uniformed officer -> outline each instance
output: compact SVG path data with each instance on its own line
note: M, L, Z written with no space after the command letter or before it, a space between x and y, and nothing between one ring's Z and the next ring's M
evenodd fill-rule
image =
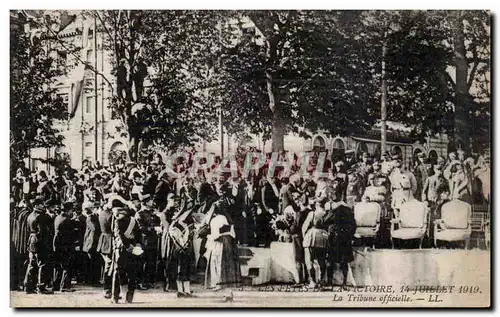
M160 219L153 212L152 202L153 202L152 198L150 194L146 194L144 195L140 195L141 203L141 207L136 216L139 226L141 234L141 238L140 242L143 247L144 251L143 255L141 257L142 263L139 271L140 275L140 289L148 289L154 285L156 278L156 273L158 249L158 236L155 228L161 225Z
M49 231L50 231L51 218L46 214L46 208L44 205L44 197L39 196L34 202L33 210L27 218L27 226L30 235L28 241L29 260L24 282L26 293L35 293L35 289L38 294L49 294L53 292L46 289L46 266L48 261L50 244L51 244Z
M194 254L193 243L194 227L193 225L194 221L191 215L193 210L192 208L188 209L180 210L173 217L172 222L169 228L169 233L172 243L173 253L175 260L175 264L174 266L176 271L177 297L193 297L190 286L192 268L194 261Z
M112 287L112 301L117 304L122 293L126 293L125 301L129 303L132 302L137 282L137 273L139 262L139 256L143 253L142 248L139 242L141 239L141 233L136 219L131 214L132 205L123 199L116 198L110 201L113 207L113 239L113 269L112 274L113 278ZM127 291L125 292L125 285L127 285Z

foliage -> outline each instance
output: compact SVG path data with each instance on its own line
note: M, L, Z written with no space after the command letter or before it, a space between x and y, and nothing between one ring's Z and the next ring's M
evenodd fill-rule
M11 113L10 120L10 144L11 162L19 162L28 156L30 149L38 147L50 147L62 145L62 138L54 127L54 120L67 118L67 110L61 98L57 96L54 88L57 77L64 73L65 68L54 67L54 59L48 55L43 39L49 35L48 29L40 28L37 36L31 36L21 28L11 27L10 40L10 108Z
M114 115L126 123L131 143L131 158L137 157L140 148L160 144L168 148L193 144L201 138L209 140L213 134L217 116L212 103L196 95L202 88L203 82L195 76L200 76L206 61L205 49L209 49L218 14L207 11L136 11L112 10L114 11L91 12L101 23L106 34L104 47L109 51L113 67L114 80L120 85L120 76L119 67L123 64L127 72L123 91L118 88L113 100ZM139 104L149 105L136 112L132 110Z

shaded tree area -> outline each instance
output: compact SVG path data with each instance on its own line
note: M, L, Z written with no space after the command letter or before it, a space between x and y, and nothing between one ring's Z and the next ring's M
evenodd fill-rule
M67 71L67 67L58 67L50 53L47 43L54 32L44 28L39 28L38 32L33 34L25 33L23 28L11 28L10 35L10 155L11 167L16 166L24 159L29 156L30 149L37 148L48 148L62 145L63 138L54 127L55 120L67 118L67 109L62 100L56 93L55 85L56 79ZM51 19L47 15L44 19Z
M371 114L374 100L370 86L370 74L357 64L359 60L356 42L351 40L341 13L325 11L250 11L239 14L238 23L231 24L232 34L237 34L232 46L226 48L221 69L223 85L224 105L225 116L232 118L227 130L235 132L243 126L248 126L250 132L263 135L265 139L271 139L272 149L276 151L284 149L284 134L293 132L306 137L319 130L325 130L329 133L342 135L370 127L374 118Z
M112 77L98 73L111 86L113 117L122 121L130 141L129 158L136 160L141 150L156 146L174 148L216 138L220 111L227 133L242 137L249 133L271 140L273 151L284 149L284 137L288 132L308 137L319 131L332 135L348 135L368 130L379 120L382 94L382 64L385 64L386 102L388 110L388 120L400 122L412 129L411 138L422 141L430 134L444 132L466 149L471 138L483 144L489 143L490 95L489 79L490 69L490 17L487 11L252 11L199 11L193 10L157 11L112 10L108 11L84 11L85 15L95 21L112 67Z

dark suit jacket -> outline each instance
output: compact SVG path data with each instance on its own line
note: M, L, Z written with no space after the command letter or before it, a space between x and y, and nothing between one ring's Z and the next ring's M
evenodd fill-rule
M345 262L352 262L354 259L352 243L356 229L356 223L352 209L344 205L339 205L334 209L327 212L323 219L323 224L328 228L329 236L329 258L334 262L340 263Z
M166 206L168 193L171 192L171 188L167 181L162 179L158 182L157 182L154 190L154 194L153 199L155 203L160 209L161 212Z
M89 214L86 218L86 228L83 241L83 245L82 250L85 252L91 252L96 250L99 241L100 235L100 228L99 219L98 215L94 214Z
M28 216L26 220L27 222L27 228L30 235L28 239L28 251L37 253L42 252L48 252L50 243L50 233L51 229L50 226L52 221L48 215L44 213L40 213L33 210Z
M54 222L54 234L53 245L54 251L58 251L63 252L69 250L73 246L74 238L73 232L74 228L73 222L71 220L66 214L60 214L55 217Z
M112 219L112 214L110 211L102 210L99 212L98 219L101 233L98 241L97 248L97 252L105 254L112 254L112 231L111 227Z

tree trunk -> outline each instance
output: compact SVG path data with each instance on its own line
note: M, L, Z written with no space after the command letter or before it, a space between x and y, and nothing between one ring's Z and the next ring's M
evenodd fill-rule
M266 80L267 90L269 101L269 106L273 114L271 142L272 142L272 152L280 151L284 151L284 125L282 117L280 103L276 93L275 94L275 89L272 76L269 70L266 73Z
M454 124L454 142L457 149L461 148L465 150L469 150L469 121L466 101L468 95L467 82L468 62L467 62L464 38L463 11L455 11L453 14L453 32L456 75L455 99Z
M275 152L280 151L284 151L284 126L280 111L275 111L273 114L273 119L272 136L271 141L272 139L272 151Z

